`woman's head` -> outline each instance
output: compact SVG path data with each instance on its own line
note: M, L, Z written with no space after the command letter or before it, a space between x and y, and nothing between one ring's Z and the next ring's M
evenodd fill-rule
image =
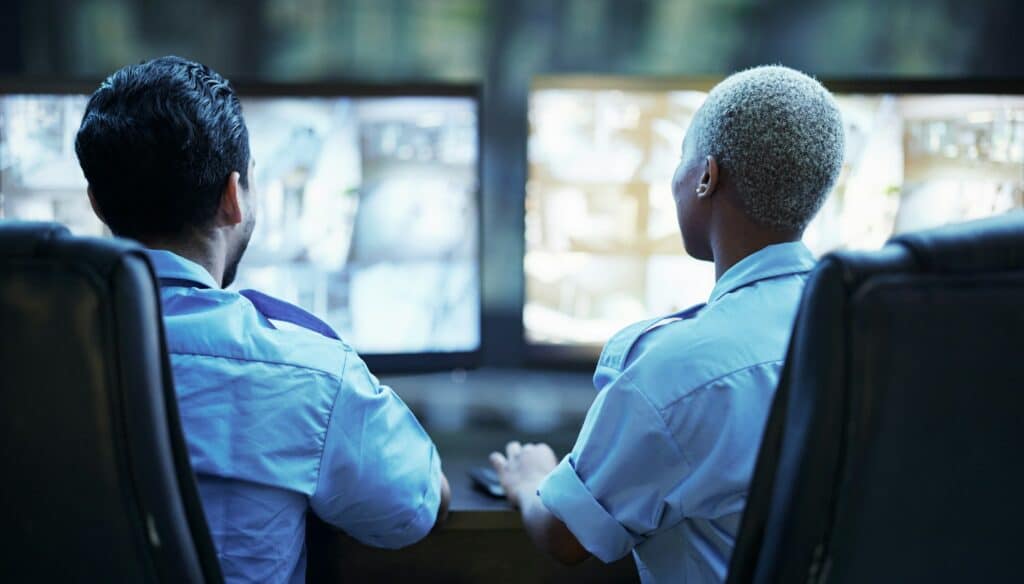
M834 99L819 82L797 71L779 66L766 66L751 69L732 75L714 88L694 117L683 143L682 159L672 184L685 245L692 256L701 257L709 254L709 232L713 214L712 193L728 198L755 224L787 234L800 234L819 209L838 177L843 160L844 138L842 119Z

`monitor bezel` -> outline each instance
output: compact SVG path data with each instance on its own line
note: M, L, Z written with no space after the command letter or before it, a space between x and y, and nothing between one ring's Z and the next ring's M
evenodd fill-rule
M377 373L389 374L475 368L479 366L485 340L483 295L483 202L482 191L483 169L483 115L482 85L471 83L451 83L408 81L385 83L340 80L288 82L271 82L254 80L241 77L230 82L240 98L291 97L340 97L363 98L412 97L447 97L468 98L472 101L477 120L477 147L475 203L476 209L476 254L478 297L477 303L478 321L478 343L476 349L448 352L397 353L359 353L370 369ZM64 94L91 95L102 82L97 79L9 78L0 80L0 96L19 94L41 95Z
M992 78L868 77L837 77L819 76L818 80L833 93L851 95L893 94L914 95L958 94L965 95L1024 95L1024 78ZM632 76L589 74L543 74L533 78L529 91L527 108L526 135L530 137L529 106L535 92L546 89L587 90L659 91L685 90L708 91L725 77L709 75L685 76ZM521 319L523 355L530 366L582 369L595 367L602 351L602 345L544 342L534 342L529 339L525 324ZM521 318L525 318L526 292L526 277L524 268L522 283L522 305ZM524 161L524 176L530 181L528 149Z

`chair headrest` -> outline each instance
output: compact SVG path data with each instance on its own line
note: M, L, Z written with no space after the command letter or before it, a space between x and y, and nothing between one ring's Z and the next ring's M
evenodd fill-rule
M2 221L0 225L0 257L14 257L35 255L39 252L41 247L50 243L56 239L69 236L70 232L66 227L58 223L42 222Z
M909 249L922 268L932 272L961 273L984 272L1024 269L1024 211L1015 211L1000 216L917 232L902 234L891 239L890 243L901 245Z
M0 259L33 258L44 258L68 260L80 265L88 265L102 273L118 264L126 254L142 255L144 253L141 245L134 241L122 238L74 237L66 227L58 223L42 222L0 221Z

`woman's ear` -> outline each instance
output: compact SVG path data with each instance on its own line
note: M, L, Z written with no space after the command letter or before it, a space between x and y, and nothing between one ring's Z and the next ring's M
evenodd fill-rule
M718 169L717 162L713 156L707 155L705 162L705 168L696 191L698 198L702 198L709 197L715 190L717 186L718 176Z
M233 171L229 177L222 195L220 206L218 213L218 222L220 226L230 226L237 225L242 222L243 218L242 208L240 199L241 195L240 175L237 171Z

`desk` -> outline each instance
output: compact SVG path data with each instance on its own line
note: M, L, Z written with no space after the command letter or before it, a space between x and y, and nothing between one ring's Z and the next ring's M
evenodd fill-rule
M487 464L486 455L512 438L550 443L560 457L570 449L594 394L588 373L485 370L383 378L411 406L437 444L454 495L448 521L440 530L419 543L401 550L382 550L366 546L310 517L308 533L308 581L315 582L529 583L540 582L614 583L639 581L631 555L608 566L593 558L576 567L563 567L536 549L522 528L520 517L508 504L475 490L466 472L473 465Z

